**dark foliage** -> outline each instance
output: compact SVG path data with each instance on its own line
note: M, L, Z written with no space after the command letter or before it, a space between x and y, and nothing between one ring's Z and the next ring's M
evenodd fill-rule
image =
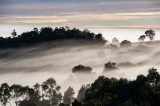
M157 71L157 69L151 68L149 71L148 75L144 76L145 75L138 75L136 79L131 81L123 78L119 79L112 78L108 78L101 76L90 85L85 87L86 86L82 86L80 90L78 95L81 95L76 99L74 99L73 94L74 96L74 91L72 87L69 87L64 94L63 101L60 93L58 93L58 92L61 87L56 85L56 81L54 79L50 78L41 84L42 85L36 84L32 88L27 86L23 86L15 84L11 86L10 87L7 83L3 83L0 87L0 101L4 106L11 101L15 101L16 106L70 106L72 103L72 106L159 106L160 102L160 75Z
M131 47L132 45L133 44L129 41L127 40L125 40L120 43L120 47Z
M90 66L85 66L80 64L80 65L74 67L72 70L73 73L91 73L92 69Z
M103 77L104 76L99 77L91 86L86 92L85 96L85 100L82 102L82 106L158 106L160 103L160 75L155 68L151 68L147 76L141 75L138 76L136 80L131 81L122 78L118 80L118 79L111 78L111 79Z
M62 27L53 29L50 27L43 27L45 28L41 28L39 32L37 28L35 28L31 31L22 33L22 34L17 36L17 34L15 30L13 30L12 34L11 32L12 36L11 37L7 37L7 38L0 37L0 48L7 48L16 47L27 46L36 43L40 42L51 41L67 39L73 39L90 40L96 40L101 41L102 39L102 34L97 34L97 35L87 30L82 31L78 29L75 28L71 29L67 27L66 28Z
M117 70L118 68L115 62L110 62L110 61L104 65L104 71L108 71Z
M145 30L145 34L151 41L154 40L155 35L155 31L151 29L150 29L146 31Z

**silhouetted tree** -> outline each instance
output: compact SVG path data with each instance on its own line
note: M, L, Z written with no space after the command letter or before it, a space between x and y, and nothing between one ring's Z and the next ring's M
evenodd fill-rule
M82 85L78 93L78 95L76 101L81 102L83 99L84 101L85 95L86 90L89 88L89 85L85 86L86 85Z
M38 35L39 31L38 33L38 28L34 28L33 31L35 31Z
M80 64L80 65L74 67L72 70L73 73L91 73L92 69L90 66L85 66Z
M144 41L146 37L145 35L141 35L138 39L139 42L144 42Z
M95 34L95 39L98 40L103 40L102 34L100 33L96 35Z
M130 41L126 40L125 40L121 42L120 47L131 47L132 45L132 43Z
M1 83L0 92L0 98L1 104L2 102L4 106L6 106L6 105L9 100L11 96L10 92L10 88L8 84L7 83L3 83L2 85Z
M118 68L115 62L110 62L110 61L104 65L104 72L107 71L117 70Z
M151 29L150 29L146 31L145 30L145 34L151 41L154 40L155 35L155 31Z
M60 86L57 86L56 82L53 78L49 78L49 79L42 83L43 96L42 94L43 98L44 99L45 99L49 101L50 106L58 106L60 103L62 99L61 93L58 91L60 90Z
M73 103L72 102L72 106L82 106L81 102L80 102L75 99Z
M14 39L17 35L17 32L14 30L16 29L14 29L11 34Z
M15 84L10 87L11 97L14 98L14 99L16 106L18 106L20 102L20 98L21 98L24 92L23 93L22 86L21 85L17 85Z

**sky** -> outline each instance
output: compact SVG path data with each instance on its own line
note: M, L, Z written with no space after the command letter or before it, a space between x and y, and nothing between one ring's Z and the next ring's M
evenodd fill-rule
M113 27L124 28L160 28L160 0L0 0L0 24L6 24L13 25L17 24L38 25L50 25L61 26L82 27L108 27L115 28Z

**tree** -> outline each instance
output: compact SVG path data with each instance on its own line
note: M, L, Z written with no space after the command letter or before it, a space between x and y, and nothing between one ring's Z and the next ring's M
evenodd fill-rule
M110 44L115 45L116 45L118 48L120 44L118 39L117 38L113 38L112 43Z
M138 39L139 42L144 42L144 41L146 37L145 35L141 35Z
M38 28L34 28L33 31L35 31L38 35Z
M20 35L17 36L15 29L12 32L10 37L5 37L7 38L1 37L0 40L0 48L6 48L15 47L28 46L28 45L40 42L51 41L61 40L66 39L73 39L77 40L79 39L89 41L87 42L95 41L96 37L100 42L104 43L103 40L102 36L101 34L97 34L97 35L87 30L82 31L78 29L74 28L72 29L63 27L57 28L57 27L54 29L50 27L43 27L45 28L41 28L40 31L36 28L30 31L24 32Z
M146 31L145 30L145 34L151 41L154 40L155 35L155 31L151 29L150 29Z
M58 86L55 88L57 89L52 92L53 93L52 100L52 106L59 106L59 104L60 104L62 100L62 96L60 92L58 91L62 88L59 86Z
M83 85L82 85L78 93L78 95L76 101L81 102L82 102L82 99L83 101L85 97L85 93L88 87L89 88L88 84L87 86Z
M131 47L132 45L132 43L130 41L126 40L125 40L121 42L120 47Z
M73 95L75 94L73 88L70 86L65 92L64 94L63 101L65 105L67 105L71 106L72 103L74 99Z
M4 104L2 105L6 106L7 103L11 96L10 91L9 85L7 83L3 83L0 88L0 101Z
M20 99L24 92L22 90L22 86L21 85L17 85L15 84L10 87L11 97L14 99L16 106L18 106L18 105L20 101Z
M98 40L103 40L102 34L100 33L96 35L95 34L95 39Z
M72 102L72 106L82 106L81 102L80 102L75 99L73 103Z
M160 76L158 72L157 73L157 69L153 68L150 68L149 70L149 74L147 75L148 83L152 85L153 86L160 85Z
M48 100L50 105L52 106L56 106L59 105L62 99L61 93L59 93L60 87L61 86L57 86L56 82L53 78L49 78L49 79L42 83L43 96L42 94L43 98L44 99Z
M104 65L104 72L107 71L117 70L118 68L115 62L110 62L110 61Z
M90 66L85 66L80 64L80 65L74 67L72 70L73 73L91 73L92 69Z
M40 93L41 85L37 83L33 86L34 92L34 96L35 100L40 101L41 97Z
M14 39L17 35L17 32L14 30L16 29L14 29L11 34Z

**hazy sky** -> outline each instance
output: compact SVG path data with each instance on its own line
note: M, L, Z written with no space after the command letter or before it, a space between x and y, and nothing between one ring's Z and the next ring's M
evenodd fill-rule
M70 26L92 27L134 27L145 28L143 27L152 28L159 28L160 26L160 0L0 0L0 24L32 24L32 25L36 24L47 25Z

